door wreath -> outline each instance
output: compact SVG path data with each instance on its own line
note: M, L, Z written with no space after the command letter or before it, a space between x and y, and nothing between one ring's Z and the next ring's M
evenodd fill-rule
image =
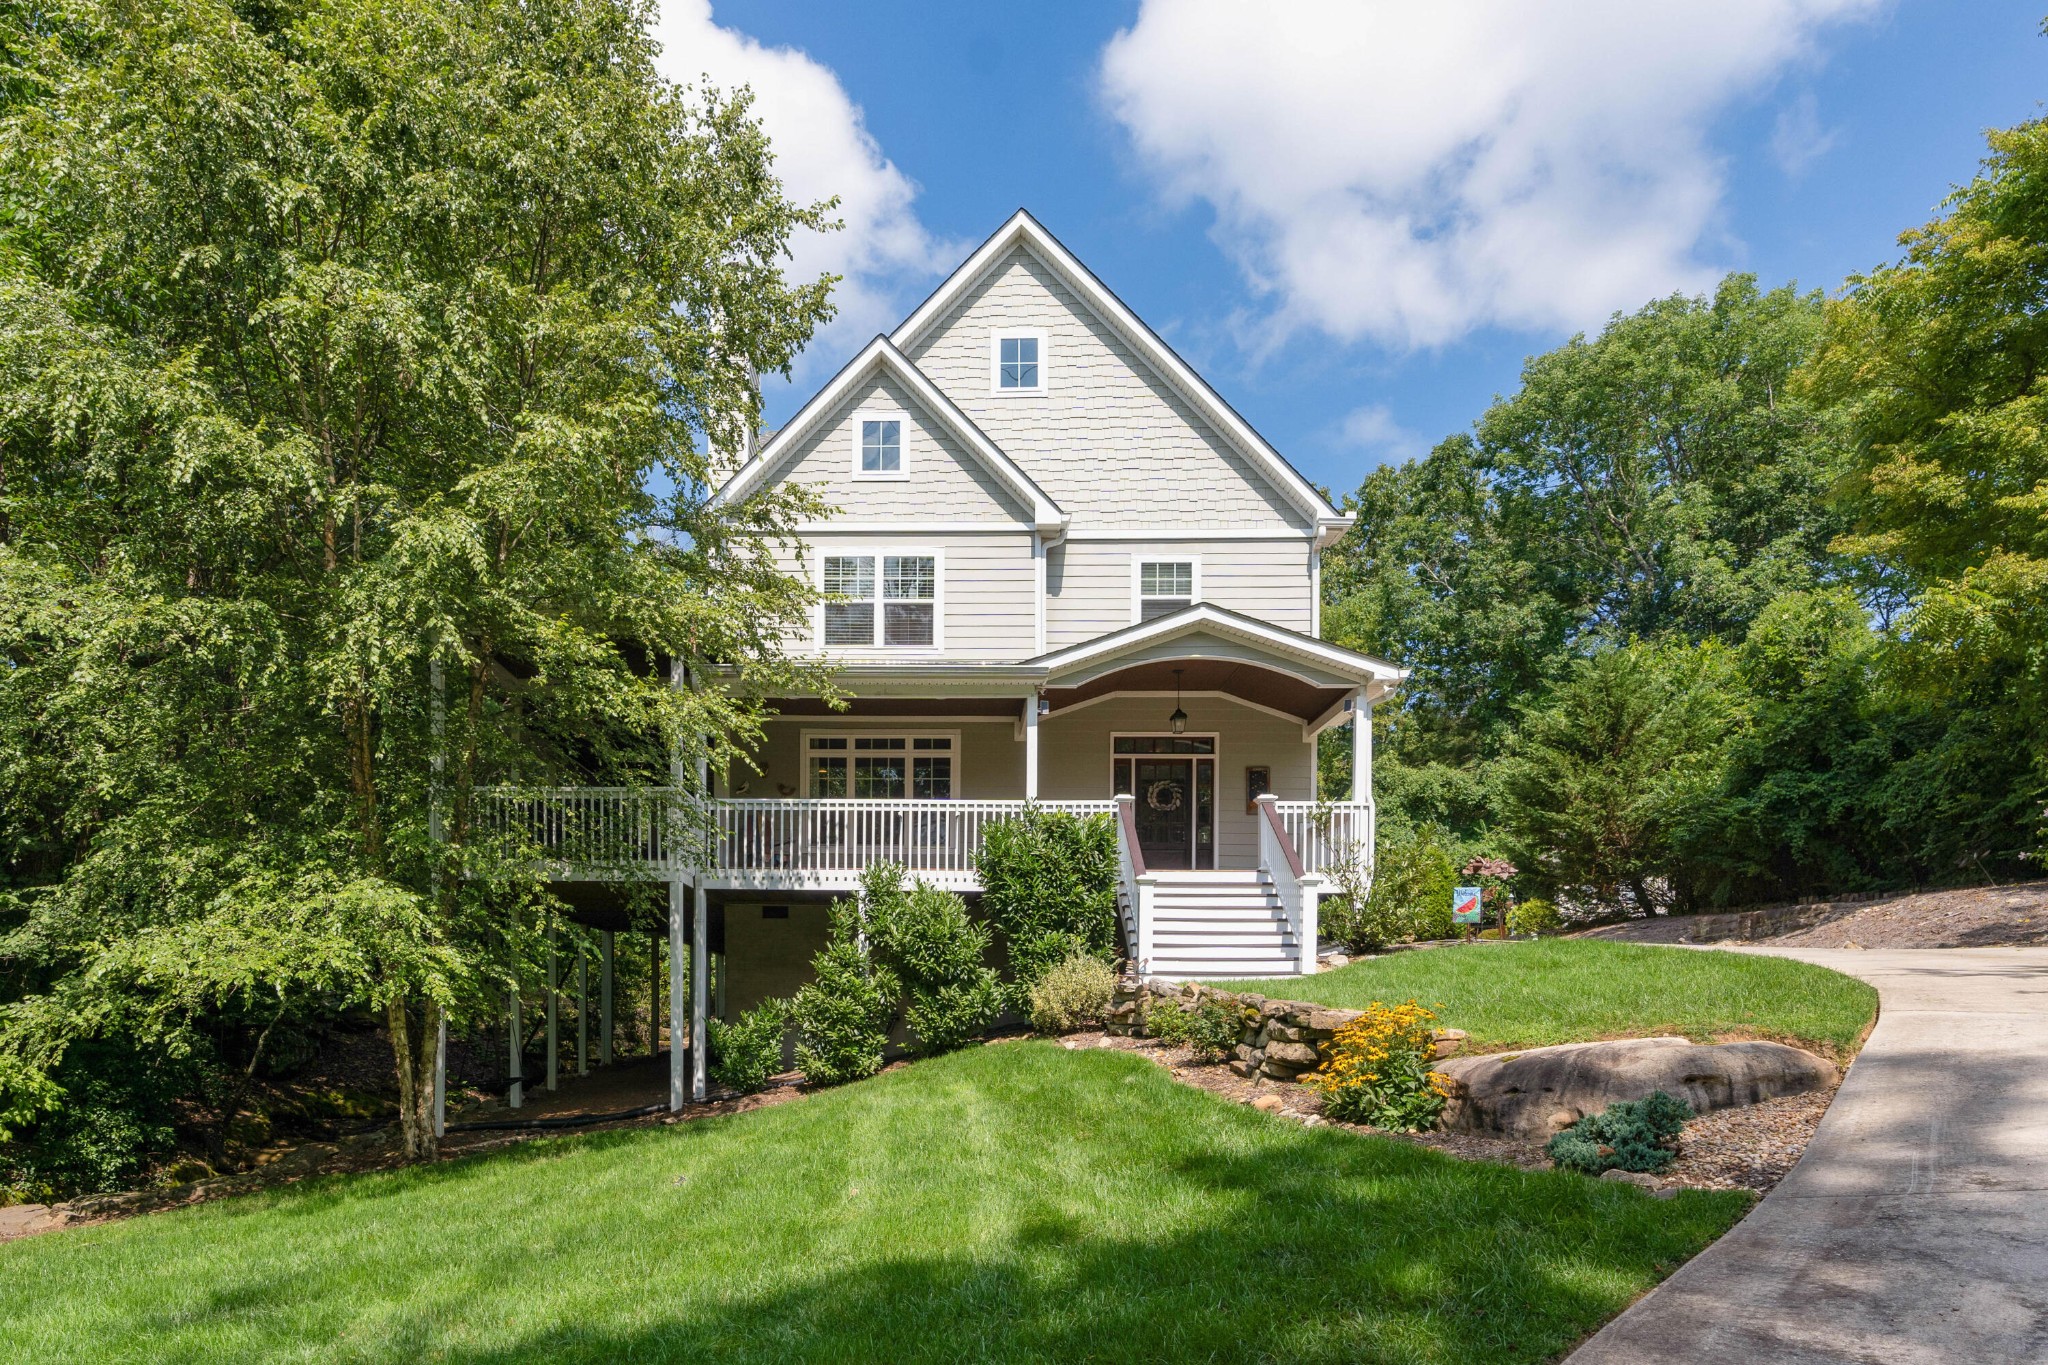
M1161 779L1148 785L1146 793L1147 806L1156 811L1170 813L1181 808L1185 795L1177 782L1171 779Z

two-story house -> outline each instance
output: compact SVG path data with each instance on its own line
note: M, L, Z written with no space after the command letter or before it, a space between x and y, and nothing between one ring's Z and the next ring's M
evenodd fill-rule
M1371 708L1404 677L1399 668L1319 640L1319 554L1352 524L1031 215L1019 211L890 334L876 337L732 475L716 497L727 502L782 480L809 484L837 514L802 529L804 552L786 565L826 593L797 648L828 659L851 703L838 711L811 697L782 698L754 766L711 775L714 832L705 851L668 869L677 984L686 941L699 960L692 1014L730 1013L800 985L825 937L825 906L881 859L972 895L981 829L1030 802L1116 817L1126 951L1149 973L1171 976L1273 976L1314 969L1316 903L1336 860L1371 858ZM1357 737L1350 800L1316 804L1317 736L1347 723Z

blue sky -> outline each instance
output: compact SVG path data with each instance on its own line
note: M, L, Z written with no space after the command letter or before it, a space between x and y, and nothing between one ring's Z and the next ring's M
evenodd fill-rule
M1309 476L1342 494L1378 462L1419 452L1514 387L1522 358L1660 293L1702 287L1730 268L1834 290L1847 274L1895 256L1897 233L1924 220L1983 155L1982 130L2032 118L2048 89L2044 4L1762 0L1665 7L1511 0L1507 6L1303 5L1286 11L1192 0L1172 4L1038 3L1024 11L877 0L851 5L666 0L662 33L670 75L753 85L794 193L843 195L849 232L800 250L800 264L847 272L844 319L818 338L792 385L771 384L769 422L776 425L869 336L888 327L1019 204L1031 209Z

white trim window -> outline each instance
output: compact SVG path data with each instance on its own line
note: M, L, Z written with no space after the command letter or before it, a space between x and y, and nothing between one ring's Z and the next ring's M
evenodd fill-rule
M1197 557L1170 559L1135 558L1133 562L1133 622L1142 623L1188 608L1200 600L1200 562Z
M951 800L958 789L960 742L959 732L924 732L881 734L849 734L805 731L806 795L814 799L913 800Z
M990 350L990 391L999 396L1010 395L1043 394L1047 391L1048 339L1044 329L1010 328L991 333Z
M887 411L865 411L854 414L852 422L852 473L855 478L871 480L900 480L909 478L908 422L903 413Z
M819 589L833 599L822 604L820 645L830 648L937 648L940 643L940 597L941 556L935 551L889 553L874 551L827 553L820 551Z

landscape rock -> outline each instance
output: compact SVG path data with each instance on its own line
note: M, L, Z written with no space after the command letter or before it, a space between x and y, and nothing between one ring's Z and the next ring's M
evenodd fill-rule
M1627 1171L1619 1169L1609 1169L1601 1174L1600 1179L1622 1183L1628 1183L1649 1190L1658 1190L1663 1182L1658 1176L1648 1173Z
M1297 1069L1308 1069L1317 1065L1318 1057L1315 1049L1302 1043L1281 1041L1272 1043L1265 1049L1267 1062L1279 1062Z
M1250 1102L1252 1108L1265 1112L1276 1112L1284 1108L1284 1102L1279 1095L1268 1094L1256 1097Z
M1465 1030L1450 1028L1436 1030L1435 1038L1435 1056L1440 1059L1455 1055L1461 1051L1469 1036Z
M1688 1102L1697 1114L1832 1087L1839 1077L1835 1067L1823 1058L1779 1043L1752 1042L1700 1045L1683 1038L1666 1037L1552 1046L1519 1052L1448 1058L1436 1068L1450 1080L1451 1097L1443 1114L1442 1127L1458 1132L1546 1136L1566 1125L1556 1122L1561 1114L1571 1123L1619 1101L1642 1099L1660 1090Z

